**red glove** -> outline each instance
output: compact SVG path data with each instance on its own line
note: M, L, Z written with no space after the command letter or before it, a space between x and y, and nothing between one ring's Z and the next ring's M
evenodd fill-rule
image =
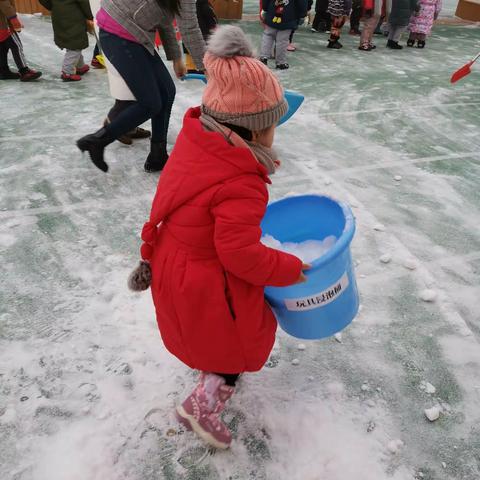
M22 24L16 15L15 16L8 18L11 30L15 31L16 32L21 32L23 26Z

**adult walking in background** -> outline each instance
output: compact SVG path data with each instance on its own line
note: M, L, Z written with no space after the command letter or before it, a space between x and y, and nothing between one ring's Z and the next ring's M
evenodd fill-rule
M102 55L104 64L107 68L107 74L110 92L111 97L116 101L104 119L103 126L109 123L125 109L135 102L136 99L119 73L106 57ZM136 128L117 138L118 141L126 145L131 145L134 139L143 139L151 137L151 132L140 127ZM100 0L89 0L91 10L95 18L100 9ZM93 60L95 60L99 63L96 56L101 53L99 42L97 41L92 60L92 66L94 65ZM98 25L93 26L97 32L97 40L98 38Z
M176 17L182 37L198 68L203 71L203 58L205 43L198 25L195 0L102 0L101 8L96 17L100 32L99 38L104 54L120 74L135 98L134 102L125 109L108 124L96 132L85 136L77 141L77 145L81 151L88 151L92 162L105 173L109 169L104 159L104 150L106 146L143 123L148 119L152 120L151 148L144 167L147 172L161 171L168 160L167 145L167 133L171 111L176 92L174 83L165 65L155 49L155 31L158 30L168 60L173 61L173 66L176 76L181 79L186 73L181 50L176 38L173 21Z

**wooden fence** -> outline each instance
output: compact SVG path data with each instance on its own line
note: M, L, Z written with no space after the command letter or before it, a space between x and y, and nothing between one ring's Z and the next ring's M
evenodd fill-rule
M218 17L224 19L241 19L243 7L243 0L210 0ZM50 13L41 6L37 0L16 0L17 11L20 13L25 13L29 14L36 13L42 13L47 15Z
M39 4L37 0L16 0L16 4L17 12L22 13L26 13L30 14L35 13L42 13L49 16L49 11L44 8Z

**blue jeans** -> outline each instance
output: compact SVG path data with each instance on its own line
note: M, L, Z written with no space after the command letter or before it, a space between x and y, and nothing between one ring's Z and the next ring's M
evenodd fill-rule
M152 134L151 141L155 143L166 142L170 116L176 92L175 85L165 65L156 51L153 56L140 44L119 37L100 29L100 43L105 55L118 71L137 100L132 103L116 117L112 121L106 128L107 135L115 139L131 131L149 119L152 121Z

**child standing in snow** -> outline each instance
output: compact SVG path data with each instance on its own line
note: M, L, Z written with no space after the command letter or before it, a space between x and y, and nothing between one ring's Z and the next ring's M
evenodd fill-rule
M89 3L89 0L39 0L40 4L51 12L55 44L61 49L66 49L61 76L62 80L66 82L79 81L83 75L89 71L89 66L85 64L83 59L82 50L88 47L88 39L87 30L93 30L93 18Z
M143 261L129 279L130 288L141 291L151 286L159 328L166 348L188 366L201 371L199 383L185 401L177 407L177 419L216 448L228 448L231 442L231 433L220 417L227 401L233 395L238 374L260 370L269 356L275 340L276 321L264 297L264 285L284 286L305 281L302 261L296 257L265 246L260 242L261 234L260 224L268 202L267 184L279 163L272 149L275 126L288 109L282 88L273 73L254 56L253 49L240 28L235 26L221 26L212 34L204 59L208 80L200 108L188 109L174 149L159 181L149 220L143 227L141 253Z
M410 32L409 38L406 45L412 48L417 40L417 48L424 48L427 35L431 33L434 21L437 19L442 7L442 0L420 0L420 9L418 14L412 15L408 29Z
M404 47L398 44L402 35L409 23L411 17L414 12L418 12L419 9L418 0L391 0L391 10L388 16L388 37L387 48L394 49L401 49Z
M17 16L15 4L15 0L0 0L0 80L10 80L19 79L24 82L35 80L40 77L42 73L29 68L26 62L25 56L23 52L23 46L18 33L22 30L23 26ZM9 67L8 62L8 53L11 49L13 57L18 69L18 73L12 72Z
M366 51L371 51L377 47L372 43L373 35L384 9L384 0L362 0L362 12L363 26L361 34L359 50Z
M290 68L287 62L287 49L290 43L290 39L292 31L298 28L299 23L307 14L307 0L262 0L262 11L261 15L265 25L263 33L260 59L266 66L274 45L275 45L275 54L276 68L282 70Z
M331 15L331 32L327 47L327 48L338 49L342 48L343 46L339 41L342 28L348 18L349 17L352 5L352 0L329 0L327 12Z

